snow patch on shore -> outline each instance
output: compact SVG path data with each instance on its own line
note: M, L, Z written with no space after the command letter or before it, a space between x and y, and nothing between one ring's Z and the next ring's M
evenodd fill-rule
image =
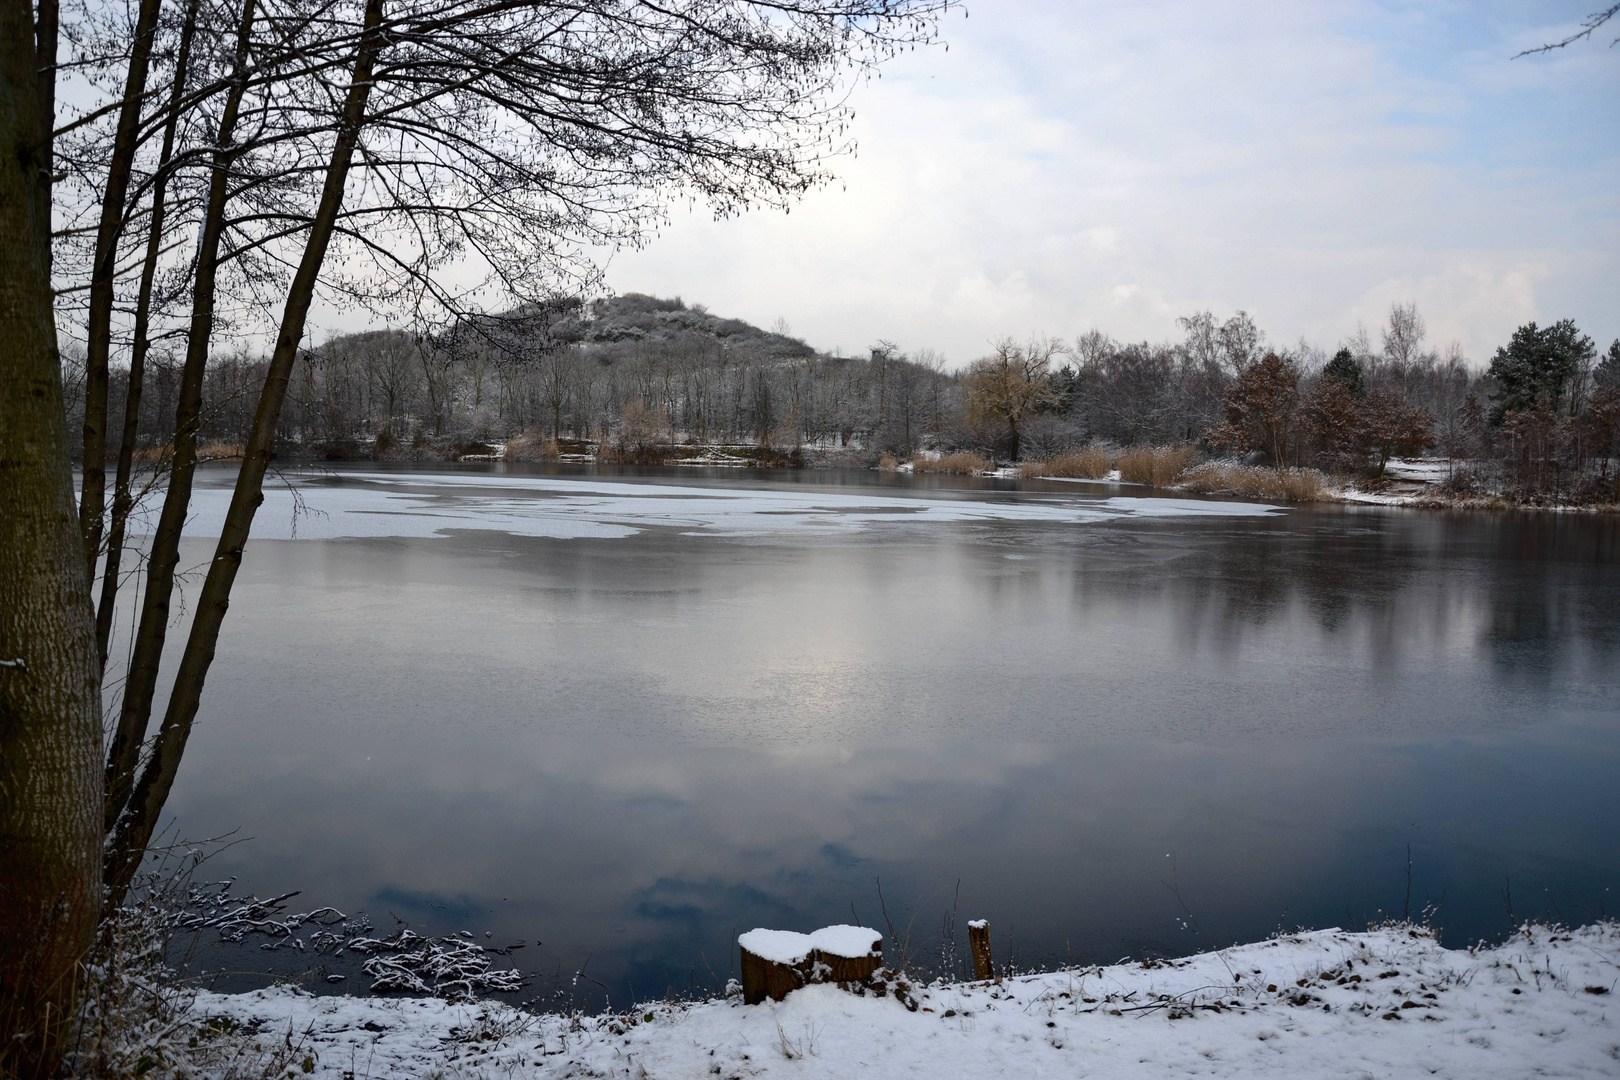
M286 987L236 995L198 994L195 1009L204 1016L226 1016L277 1039L288 1033L312 1050L318 1078L446 1076L699 1078L913 1076L944 1080L990 1077L1331 1077L1430 1078L1612 1077L1620 1073L1620 1009L1620 924L1609 922L1577 929L1526 927L1501 946L1449 951L1424 931L1398 926L1364 933L1314 931L1176 960L1152 960L1018 977L995 983L938 984L919 990L915 1013L893 998L859 997L829 985L811 985L778 1002L744 1007L735 998L691 1004L654 1003L602 1016L533 1015L493 1002L458 1004L432 999L313 997Z

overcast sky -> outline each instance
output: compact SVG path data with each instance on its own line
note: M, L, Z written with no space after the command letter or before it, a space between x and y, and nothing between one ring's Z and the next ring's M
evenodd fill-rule
M1516 51L1565 34L1599 1L1425 2L974 0L942 25L949 47L904 56L854 95L859 156L839 163L840 183L810 196L790 214L759 212L722 223L682 211L646 250L615 256L607 276L612 289L671 295L767 326L779 317L816 347L854 352L884 338L965 364L1001 335L1075 335L1095 326L1123 340L1180 337L1174 318L1201 309L1250 311L1274 342L1335 346L1364 322L1374 337L1392 301L1416 300L1438 347L1456 339L1481 364L1520 322L1572 317L1604 345L1620 334L1620 46L1620 27L1545 57L1510 59Z

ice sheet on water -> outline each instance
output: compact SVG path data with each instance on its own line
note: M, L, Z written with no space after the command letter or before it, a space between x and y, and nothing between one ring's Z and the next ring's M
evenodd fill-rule
M338 478L309 476L266 487L264 504L255 518L254 536L269 539L314 539L441 536L456 530L485 530L558 539L627 537L650 528L674 528L693 533L756 537L812 528L857 531L888 523L1012 522L1074 524L1144 517L1257 516L1279 512L1281 508L1262 504L1189 499L1116 496L1100 499L1077 496L1009 499L771 489L760 487L703 487L597 479L430 474L347 473ZM189 534L201 537L218 536L231 498L227 487L201 486L194 492Z

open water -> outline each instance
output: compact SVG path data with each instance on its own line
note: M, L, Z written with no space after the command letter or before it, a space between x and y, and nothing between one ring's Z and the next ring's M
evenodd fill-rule
M1452 513L1332 506L1292 509L1171 497L1128 486L808 473L464 466L419 470L306 472L261 511L179 783L169 804L178 836L238 838L201 872L263 895L302 890L288 910L327 904L368 915L379 931L468 932L535 976L521 999L616 1000L717 987L736 970L735 935L756 926L801 930L849 920L877 927L916 964L952 965L950 919L989 918L999 958L1031 965L1185 953L1294 927L1355 926L1428 908L1451 946L1504 935L1514 919L1594 920L1620 902L1620 520L1592 515ZM363 991L358 955L260 949L252 938L198 959L237 988L279 973L321 990ZM222 509L228 474L213 474L198 495L196 529L205 534Z

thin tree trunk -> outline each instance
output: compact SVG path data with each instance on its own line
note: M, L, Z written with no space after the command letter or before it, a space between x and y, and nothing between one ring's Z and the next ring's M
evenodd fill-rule
M33 1078L55 1076L65 1025L73 1017L78 964L93 941L100 901L99 788L100 705L92 620L74 499L49 273L50 214L49 187L51 112L40 106L40 57L33 11L27 0L0 0L0 142L8 151L0 157L0 516L0 1076Z
M119 446L105 566L97 615L97 645L100 668L105 671L116 601L127 520L132 508L131 478L135 445L138 438L145 361L150 344L148 337L151 295L163 238L169 170L196 23L198 0L190 0L178 48L161 151L154 182L147 246L137 297L130 368L122 435Z
M59 0L37 0L37 20L34 28L36 107L42 146L39 168L41 176L34 195L45 228L39 239L45 250L45 267L48 274L51 268L52 189L54 181L54 145L56 73L59 31ZM53 321L53 350L55 334Z
M187 354L181 379L168 486L147 567L146 588L117 729L108 756L106 821L114 822L127 801L151 711L166 634L181 537L188 509L196 462L196 437L202 409L202 389L213 324L218 255L229 188L230 165L235 156L233 142L241 101L246 89L249 42L255 0L244 0L234 59L234 77L219 120L209 197L198 248Z
M441 432L441 425L439 399L435 387L434 377L426 349L419 348L418 351L424 374L426 388L429 398L430 409L433 419L433 433L436 438Z
M323 189L303 256L290 288L277 343L269 365L231 503L198 603L195 618L158 737L108 851L107 878L110 897L121 897L138 866L173 783L194 720L256 510L263 500L263 480L273 448L275 432L316 284L342 204L350 164L363 126L374 62L387 40L382 31L382 0L367 0L362 34Z
M149 64L162 0L141 0L111 156L108 165L91 271L87 321L85 403L83 423L83 476L79 511L89 579L93 581L104 531L106 434L111 326L118 245L125 223L125 204L136 151Z

